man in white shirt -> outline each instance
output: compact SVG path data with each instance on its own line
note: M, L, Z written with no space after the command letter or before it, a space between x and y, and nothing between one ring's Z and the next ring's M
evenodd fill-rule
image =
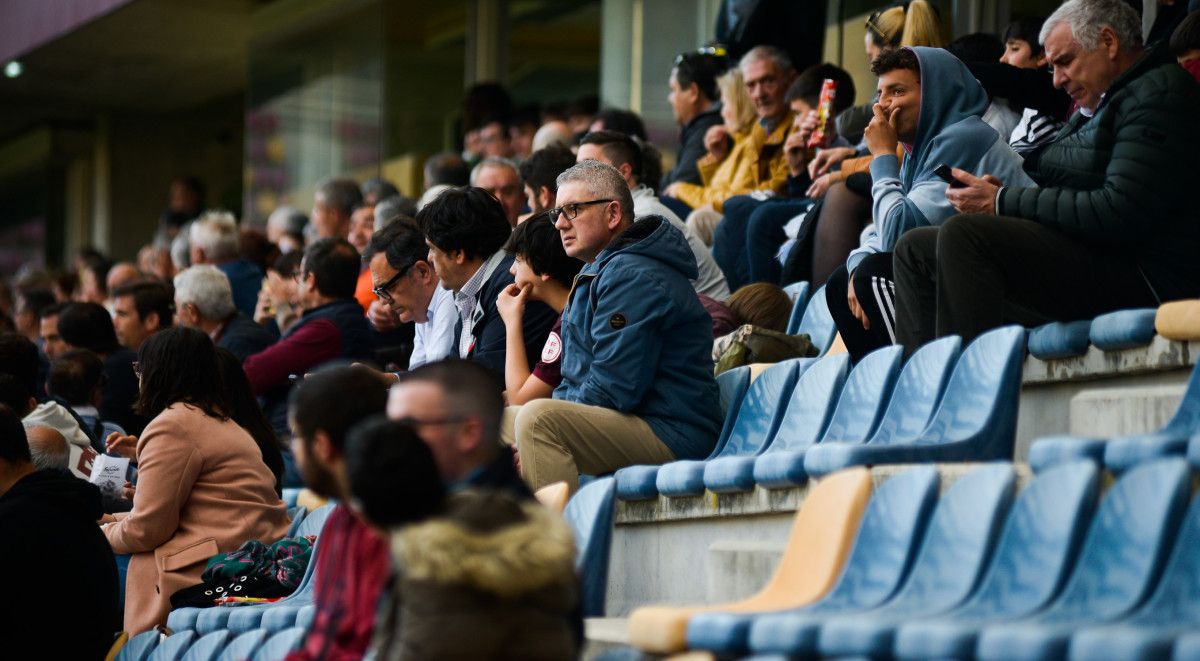
M409 369L456 354L454 336L458 316L452 292L440 286L438 276L427 257L428 250L424 235L409 221L400 220L373 234L363 256L368 263L375 293L382 304L383 312L391 318L387 321L414 322L415 327L413 351L409 361Z
M581 141L576 161L595 160L616 168L625 179L631 191L634 207L634 216L638 218L649 215L657 215L664 218L683 233L697 262L699 277L691 282L696 292L721 301L729 299L730 291L723 272L713 258L709 248L683 222L680 218L659 200L652 189L640 182L642 150L633 139L620 132L604 130L588 133Z

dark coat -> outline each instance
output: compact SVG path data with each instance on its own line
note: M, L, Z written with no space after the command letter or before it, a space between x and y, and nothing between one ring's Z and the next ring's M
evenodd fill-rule
M39 659L101 659L112 644L114 633L121 629L118 579L113 552L96 522L102 513L100 489L64 471L44 470L22 477L0 500L0 563L7 568L6 587L12 600L0 622L0 633L15 646L19 640L35 646ZM69 626L62 616L69 614Z
M265 326L257 323L240 311L234 314L222 329L216 341L216 345L233 353L240 361L244 361L248 357L262 351L274 343L279 338Z
M504 380L506 348L506 328L497 308L497 298L506 287L515 281L509 270L513 262L513 256L506 256L497 266L479 292L477 305L482 307L482 315L475 324L473 335L475 339L472 349L467 357L483 364L495 372L500 379ZM538 360L547 337L558 316L551 308L543 303L530 301L526 306L523 318L523 331L527 357L531 371ZM456 324L454 346L456 351L462 332L461 321Z
M1089 119L1077 111L1054 142L1026 157L1025 168L1040 188L1004 188L998 202L997 214L1031 219L1107 251L1115 258L1134 261L1160 301L1200 296L1200 211L1193 187L1200 162L1200 89L1161 44L1148 50L1145 55L1112 83L1094 116Z
M677 181L699 185L703 183L696 165L697 161L707 153L704 143L704 137L708 129L723 122L720 113L720 103L712 104L706 111L699 113L680 129L680 146L675 166L664 175L660 190Z

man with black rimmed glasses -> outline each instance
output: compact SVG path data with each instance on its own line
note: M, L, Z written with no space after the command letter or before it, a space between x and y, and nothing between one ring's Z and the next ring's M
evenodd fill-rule
M646 216L634 222L634 205L627 182L618 170L599 161L584 160L558 177L557 207L549 210L567 254L587 264L576 278L563 313L561 380L551 399L539 399L510 410L502 438L518 447L523 476L533 489L562 480L574 491L580 473L602 474L633 464L659 464L676 459L704 458L712 449L721 424L711 357L712 323L688 281L697 277L696 261L683 234L660 216Z
M415 327L412 353L408 363L409 370L454 354L454 338L457 314L452 293L441 286L436 271L428 259L428 250L423 233L409 220L402 219L373 234L364 254L370 270L374 293L382 303L385 312L403 323L413 322Z

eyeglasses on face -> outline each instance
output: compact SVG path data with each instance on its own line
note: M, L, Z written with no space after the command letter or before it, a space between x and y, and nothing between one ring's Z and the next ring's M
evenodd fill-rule
M549 209L545 212L549 217L552 222L557 222L560 215L564 216L567 221L573 221L578 215L582 207L613 202L613 199L598 199L588 201L568 203L559 207Z
M390 292L397 282L409 272L415 264L413 264L399 271L387 281L378 287L374 287L372 291L377 298L389 304L393 303L393 298Z

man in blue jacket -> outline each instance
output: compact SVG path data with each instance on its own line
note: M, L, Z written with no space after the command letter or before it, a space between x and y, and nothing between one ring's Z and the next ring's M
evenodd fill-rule
M535 400L510 413L506 440L517 444L523 476L533 489L562 480L575 490L579 473L601 474L634 464L659 464L676 459L700 459L711 453L719 431L720 419L711 356L711 321L688 282L697 277L696 261L682 233L659 216L646 216L634 223L632 197L623 176L614 168L596 161L583 161L558 177L557 208L550 210L567 254L587 263L576 279L562 319L562 381L549 400Z

